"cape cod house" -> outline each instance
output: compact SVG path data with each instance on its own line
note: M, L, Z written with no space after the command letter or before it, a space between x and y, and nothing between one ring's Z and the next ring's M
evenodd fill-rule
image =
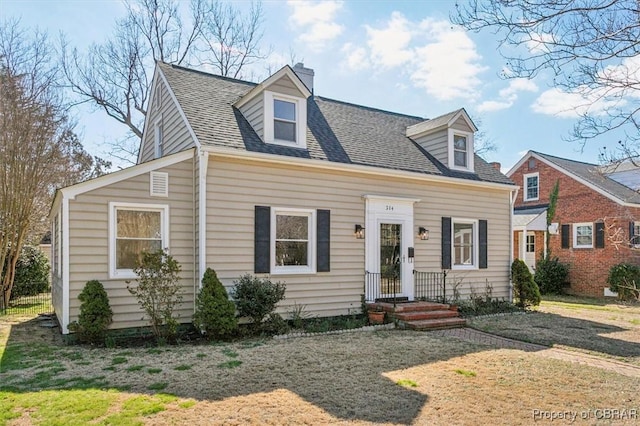
M521 187L514 208L514 257L523 259L533 271L537 260L541 258L546 249L546 233L550 231L549 242L552 256L569 265L569 292L589 296L615 296L608 288L607 279L610 267L621 262L637 262L640 245L637 237L640 233L640 168L630 163L607 167L558 157L529 150L506 174ZM550 194L556 181L560 184L554 218L548 230L546 215Z
M183 322L190 322L201 278L207 267L213 268L227 287L242 274L251 273L287 283L286 298L279 310L284 313L296 302L318 317L360 312L362 294L368 301L393 295L411 300L426 297L415 284L414 271L428 273L449 270L447 297L455 291L464 298L474 286L481 293L489 282L493 297L510 298L511 210L516 187L508 178L474 154L474 133L477 129L463 108L430 120L315 96L312 69L286 66L258 85L158 62L156 69L137 165L57 191L51 211L53 243L53 303L64 333L79 314L78 294L89 279L101 280L107 291L114 314L113 328L145 326L139 306L126 289L126 280L134 279L132 268L141 250L164 247L181 263L184 299L179 313Z

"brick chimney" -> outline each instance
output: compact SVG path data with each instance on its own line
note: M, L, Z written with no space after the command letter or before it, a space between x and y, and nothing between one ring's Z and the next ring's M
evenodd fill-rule
M301 62L294 65L293 70L296 74L309 90L313 95L314 89L314 70L309 68L305 68L303 63Z
M499 162L491 162L490 164L493 168L499 172L501 171L501 163Z

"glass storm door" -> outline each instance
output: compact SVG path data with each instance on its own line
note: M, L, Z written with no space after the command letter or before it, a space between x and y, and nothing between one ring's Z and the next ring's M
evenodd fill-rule
M379 244L380 274L380 294L385 295L397 295L403 293L402 284L402 224L394 223L380 223Z

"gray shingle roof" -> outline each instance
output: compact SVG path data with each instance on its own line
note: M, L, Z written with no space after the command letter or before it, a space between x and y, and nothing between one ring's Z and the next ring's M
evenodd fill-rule
M187 119L201 144L279 155L328 161L339 163L363 165L471 180L510 184L514 183L479 157L475 156L475 173L467 173L450 170L405 135L406 127L421 122L423 118L389 112L316 96L309 97L307 104L307 150L264 143L238 109L232 104L257 85L247 82L218 76L167 64L158 63L183 110Z
M576 176L581 178L605 192L617 198L623 202L630 203L640 203L640 194L632 189L611 179L601 172L600 166L593 164L566 159L534 151L531 151L542 158Z

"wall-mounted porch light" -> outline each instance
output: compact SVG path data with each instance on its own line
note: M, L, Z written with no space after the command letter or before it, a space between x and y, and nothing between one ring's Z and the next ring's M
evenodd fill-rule
M365 228L358 224L356 224L354 234L357 239L364 239L364 234Z
M419 230L418 235L421 240L428 240L429 238L429 230L423 227L419 227Z

